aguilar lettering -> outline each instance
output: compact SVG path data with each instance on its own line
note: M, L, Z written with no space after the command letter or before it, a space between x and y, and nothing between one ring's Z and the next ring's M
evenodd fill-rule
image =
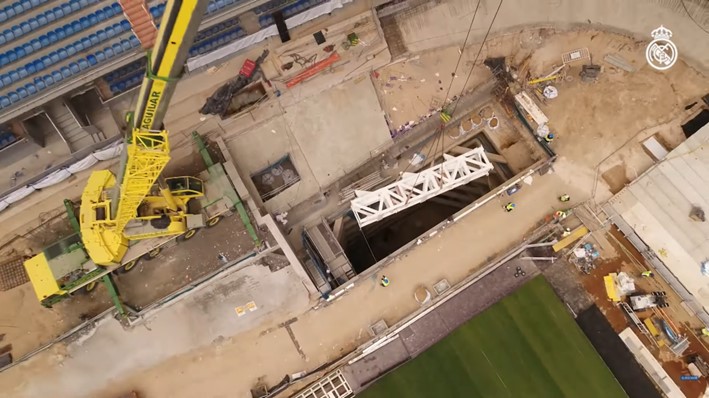
M142 119L142 128L146 130L150 130L155 114L161 95L161 93L159 92L152 91L144 112L144 115Z

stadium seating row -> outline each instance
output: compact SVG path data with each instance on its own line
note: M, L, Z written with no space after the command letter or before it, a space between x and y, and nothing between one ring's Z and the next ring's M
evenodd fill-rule
M0 134L0 149L4 148L17 141L17 137L13 134L9 132L5 131L1 131Z
M0 23L4 22L15 17L23 14L48 2L50 0L24 0L20 1L17 1L10 5L0 9Z
M4 43L8 43L34 31L42 28L62 18L82 9L82 3L97 2L98 0L73 0L65 4L60 7L56 7L28 20L12 26L11 28L3 31L2 35ZM116 2L92 13L94 20L102 21L122 13L120 5ZM82 23L80 18L67 25L72 30L71 35L76 31L81 30ZM88 17L84 25L89 24ZM62 28L66 29L66 25Z
M130 24L124 21L96 32L72 44L68 45L41 57L0 76L0 88L6 87L34 74L42 71L53 65L69 59L76 54L99 44L110 40L130 30ZM132 48L128 40L123 40L123 44L114 44L112 48L117 46L126 49ZM0 56L0 63L2 63L2 56Z
M285 18L288 18L313 7L319 4L323 3L328 0L300 0L282 9L283 14ZM259 25L263 28L271 25L275 23L274 18L270 15L263 15L259 17ZM283 1L279 0L278 1L264 4L262 7L267 6L272 3L278 3ZM272 7L265 10L273 10L278 7Z
M73 76L81 74L86 70L108 61L123 53L140 47L140 42L135 36L131 36L130 39L125 40L78 59L41 77L36 77L33 83L29 83L0 97L0 109L6 108L42 91L49 87Z

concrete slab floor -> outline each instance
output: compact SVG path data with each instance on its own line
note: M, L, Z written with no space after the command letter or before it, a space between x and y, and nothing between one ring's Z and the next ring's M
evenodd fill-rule
M26 385L34 391L28 391L29 396L49 394L53 396L79 397L85 395L96 396L93 387L82 385L85 377L104 377L118 379L140 367L149 368L176 355L186 354L191 348L200 346L225 347L234 341L231 337L250 330L277 326L272 320L286 318L287 314L304 312L308 305L308 294L289 266L272 273L268 268L257 263L229 275L205 289L166 309L143 325L126 331L112 317L97 325L95 330L66 345L59 345L47 352L39 354L55 364L59 372L46 383L30 382ZM247 309L243 315L238 315L236 309L251 302L255 303L253 310ZM293 343L286 333L283 352L286 356ZM258 352L278 347L278 343L269 344L265 341L259 348ZM205 358L209 360L221 356L214 352ZM31 363L38 363L34 359L16 368L21 368ZM66 361L72 362L71 366L58 365ZM239 373L254 364L240 367ZM19 397L25 393L18 391Z

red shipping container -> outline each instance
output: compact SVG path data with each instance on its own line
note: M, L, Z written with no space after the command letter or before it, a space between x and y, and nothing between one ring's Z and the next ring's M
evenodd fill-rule
M254 71L256 66L255 62L249 59L248 59L244 61L244 62L239 73L241 75L245 77L246 78L250 78L252 75Z

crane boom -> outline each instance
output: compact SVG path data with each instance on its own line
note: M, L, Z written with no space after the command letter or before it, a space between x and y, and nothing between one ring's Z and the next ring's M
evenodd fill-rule
M176 85L208 4L208 0L168 0L153 50L148 55L148 67L138 97L132 131L123 154L122 167L116 178L110 170L95 171L90 176L83 194L80 212L80 225L84 244L92 260L98 265L109 265L120 262L128 247L128 240L124 233L127 224L137 216L138 209L150 192L170 158L168 135L163 126L163 120ZM170 210L177 210L168 192L165 199ZM165 234L174 234L176 230L164 225ZM137 234L143 238L155 235L144 231Z

